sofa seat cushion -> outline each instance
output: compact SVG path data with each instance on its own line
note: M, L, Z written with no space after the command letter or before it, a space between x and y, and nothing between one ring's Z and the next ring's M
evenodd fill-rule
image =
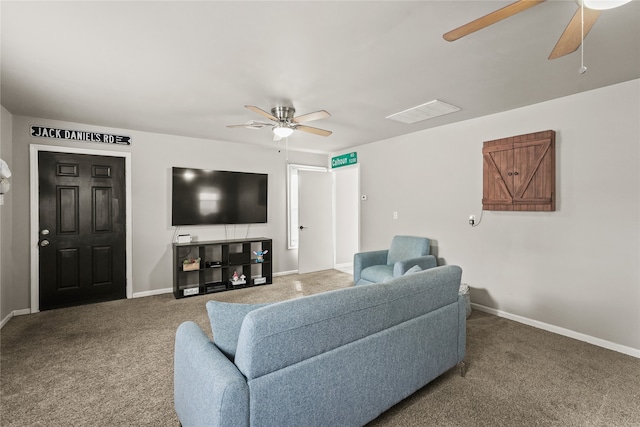
M270 303L256 304L246 304L221 302L210 300L206 304L212 330L214 344L232 361L234 360L237 346L238 338L243 320L248 313L254 310L270 305Z
M361 279L371 282L376 283L382 283L386 280L393 278L393 273L394 265L375 265L366 268L362 270L361 275Z

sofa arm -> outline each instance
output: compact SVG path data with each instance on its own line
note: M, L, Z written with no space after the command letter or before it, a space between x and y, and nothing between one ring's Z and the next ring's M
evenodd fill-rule
M231 361L212 343L207 335L193 322L185 322L178 327L175 340L174 367L174 401L175 409L182 426L249 426L249 391L245 378Z
M394 264L394 269L393 276L396 277L404 275L409 269L416 265L417 265L423 270L433 268L437 266L437 262L435 256L431 255L424 256L407 260L399 261Z
M354 284L357 284L361 277L361 271L366 268L375 265L387 265L388 250L378 250L376 251L371 251L358 253L354 254L353 273L354 271Z

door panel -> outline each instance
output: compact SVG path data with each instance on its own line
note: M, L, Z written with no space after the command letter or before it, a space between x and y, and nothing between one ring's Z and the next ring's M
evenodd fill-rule
M298 177L299 223L298 272L301 274L333 268L333 231L332 178L330 173L326 172L300 170Z
M126 264L125 171L123 158L43 151L38 154L39 180L39 224L40 230L39 253L40 271L39 282L40 306L41 310L87 303L104 301L126 297Z

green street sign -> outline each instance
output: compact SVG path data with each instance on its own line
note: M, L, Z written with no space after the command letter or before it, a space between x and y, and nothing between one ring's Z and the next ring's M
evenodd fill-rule
M357 162L357 152L350 152L352 153L345 154L338 156L332 158L331 163L331 167L336 168L356 164Z

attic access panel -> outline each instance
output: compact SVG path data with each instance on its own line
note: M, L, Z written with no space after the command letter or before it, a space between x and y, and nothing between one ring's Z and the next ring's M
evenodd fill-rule
M483 209L498 211L555 211L555 131L549 130L483 142Z

